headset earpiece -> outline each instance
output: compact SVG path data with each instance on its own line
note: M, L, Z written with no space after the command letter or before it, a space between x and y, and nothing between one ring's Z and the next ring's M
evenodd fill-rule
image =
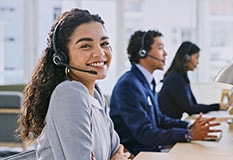
M147 55L147 51L144 49L140 49L138 53L141 58L145 58Z
M190 42L190 44L188 44L185 56L184 59L185 57L185 61L189 61L191 57L190 56L191 53L190 53L193 46L193 43Z
M138 54L140 58L144 58L147 57L148 54L144 47L145 43L145 39L147 32L145 32L142 37L141 42L141 48L138 52Z
M67 55L63 52L62 51L58 51L56 43L58 42L56 42L58 34L59 23L58 23L55 28L54 30L53 37L53 48L55 53L53 55L53 60L54 64L58 65L67 64L68 64L68 59Z
M68 64L68 60L66 55L62 52L56 52L58 53L54 53L53 56L53 60L54 64L58 65L62 65L62 62L64 64Z
M189 61L190 59L190 55L186 54L185 57L185 61Z

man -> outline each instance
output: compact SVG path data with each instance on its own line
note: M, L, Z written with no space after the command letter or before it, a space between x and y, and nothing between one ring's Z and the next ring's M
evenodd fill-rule
M213 126L219 125L219 123L208 123L216 119L214 118L203 120L201 115L197 118L193 124L177 119L173 119L166 116L160 112L157 100L157 96L155 90L155 84L153 76L153 72L156 70L164 70L165 58L168 55L164 49L164 45L162 41L162 35L159 31L150 30L146 32L137 31L131 36L127 50L130 62L132 66L131 70L122 75L115 86L110 101L110 115L114 123L115 128L119 135L122 143L131 152L135 155L141 151L160 151L161 147L168 145L173 145L177 142L191 142L191 140L202 140L208 137L213 137L207 134L210 132L218 132L219 130L209 129Z

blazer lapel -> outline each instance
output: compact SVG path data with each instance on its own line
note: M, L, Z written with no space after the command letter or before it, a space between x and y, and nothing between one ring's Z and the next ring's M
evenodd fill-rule
M158 105L157 94L152 92L151 88L146 79L142 73L136 66L136 65L133 64L131 70L131 71L135 73L138 78L141 82L144 87L145 88L146 88L148 96L147 97L147 101L148 103L152 102L153 110L151 111L155 113L154 115L155 117L153 118L152 119L156 118L155 119L157 123L157 127L159 127L160 121L160 112L158 107L159 107Z

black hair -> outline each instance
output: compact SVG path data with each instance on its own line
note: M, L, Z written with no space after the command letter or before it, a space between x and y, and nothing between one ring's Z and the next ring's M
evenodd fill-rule
M143 49L147 52L149 52L151 50L151 46L154 42L154 38L164 36L158 31L152 30L148 30L147 32L139 30L136 30L131 36L129 40L129 43L127 48L127 52L129 60L131 64L138 63L140 58L139 53L140 50ZM144 44L141 43L143 42Z
M175 71L182 75L187 83L190 83L187 73L187 70L185 65L186 63L189 59L191 55L199 52L200 50L200 48L195 44L189 41L184 41L179 47L171 64L171 65L167 71L164 75L164 79L170 73Z

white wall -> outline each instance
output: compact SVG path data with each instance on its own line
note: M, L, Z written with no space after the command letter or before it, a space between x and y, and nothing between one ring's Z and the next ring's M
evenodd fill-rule
M157 29L164 34L164 38L165 48L168 54L166 58L166 63L164 71L156 71L155 74L157 81L162 79L163 74L167 69L169 67L172 60L174 56L176 51L183 40L187 39L196 42L196 37L194 32L197 26L196 15L196 1L178 0L172 1L174 0L147 0L144 5L143 18L143 23L144 28L149 29Z
M4 28L2 23L0 23L0 83L3 83L4 77L3 78L4 71L3 73L4 69L4 65L5 67L4 62Z

